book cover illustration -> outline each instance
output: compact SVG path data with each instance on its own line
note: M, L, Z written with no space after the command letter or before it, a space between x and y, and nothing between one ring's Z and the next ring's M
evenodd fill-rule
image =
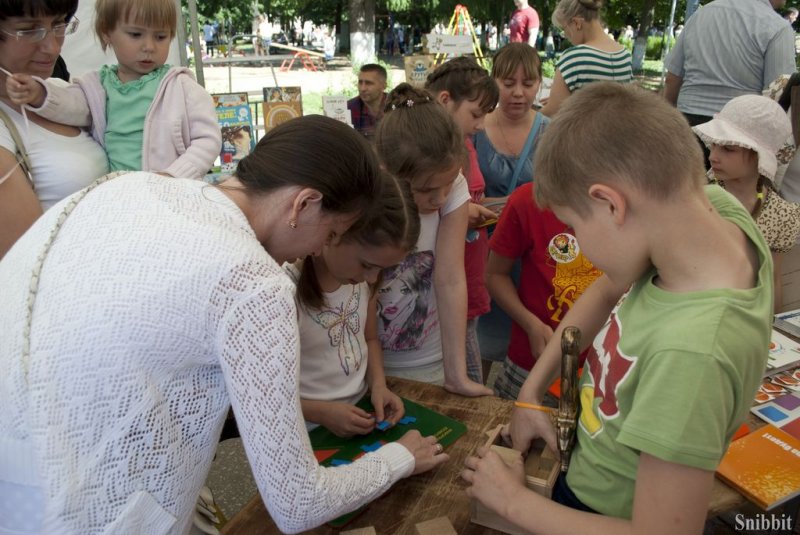
M774 318L774 326L778 329L790 335L800 337L800 310L793 310L776 314Z
M255 149L252 116L247 93L228 93L212 95L216 109L218 122L221 130L222 142L220 157L220 173L229 174L235 171L237 163Z
M717 470L718 477L739 491L761 508L769 510L800 494L800 440L771 425L767 425L732 443L722 460Z
M310 441L318 461L324 466L338 466L348 464L387 443L397 440L410 430L416 429L424 436L433 435L445 449L468 431L465 424L402 397L405 409L404 417L398 424L383 431L377 428L372 433L346 438L338 437L327 429L320 426L309 432ZM365 508L361 508L329 522L330 526L341 527L357 516ZM368 397L364 397L355 405L372 414L374 409Z
M303 115L301 87L263 87L263 110L265 130L268 131L272 128L280 124L289 120Z
M769 375L783 371L800 365L800 344L788 337L773 329L769 349L767 368L765 375Z
M796 392L792 392L778 397L767 403L751 408L751 412L763 420L779 428L785 432L800 440L800 393Z
M783 396L791 392L800 392L800 367L791 369L773 374L765 377L755 396L755 404L765 403L778 397Z

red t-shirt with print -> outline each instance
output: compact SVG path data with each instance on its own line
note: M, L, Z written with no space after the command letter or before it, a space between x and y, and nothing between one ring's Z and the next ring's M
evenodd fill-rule
M521 273L518 294L523 305L542 321L555 329L577 298L601 273L582 253L575 237L569 228L549 210L541 210L533 199L533 183L526 183L513 192L506 205L490 242L490 250L496 254L510 258L521 258ZM530 370L535 362L526 333L517 324L513 322L508 357L517 365Z
M525 8L516 10L513 14L509 26L511 42L528 42L531 29L540 27L538 13L531 6Z

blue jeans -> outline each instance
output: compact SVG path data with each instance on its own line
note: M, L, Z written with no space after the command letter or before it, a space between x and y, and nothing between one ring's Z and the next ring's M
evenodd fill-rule
M490 311L479 318L477 330L481 356L484 360L502 362L507 355L511 331L512 320L493 299ZM518 258L514 263L512 270L511 277L515 287L519 286L521 262Z

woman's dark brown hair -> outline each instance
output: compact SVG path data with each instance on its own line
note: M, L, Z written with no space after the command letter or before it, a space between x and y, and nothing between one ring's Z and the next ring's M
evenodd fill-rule
M235 174L248 193L254 195L265 194L286 186L298 186L315 189L323 194L322 209L334 213L364 213L377 198L380 186L378 161L368 142L352 128L334 119L318 115L309 115L290 120L274 128L261 138L254 151L239 162Z
M73 17L78 7L78 0L0 0L0 20L5 20L12 17L25 17L58 16L65 15L67 21ZM0 40L5 38L1 33Z

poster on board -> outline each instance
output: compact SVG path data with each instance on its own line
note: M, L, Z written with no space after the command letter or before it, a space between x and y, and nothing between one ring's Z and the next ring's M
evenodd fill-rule
M263 93L264 97L263 108L265 131L269 131L272 128L286 121L303 115L302 108L302 100L301 87L263 87Z
M220 172L227 174L231 173L235 170L237 163L255 149L255 140L253 134L253 125L252 116L247 93L224 93L212 95L221 132L222 142L220 157L221 167Z

